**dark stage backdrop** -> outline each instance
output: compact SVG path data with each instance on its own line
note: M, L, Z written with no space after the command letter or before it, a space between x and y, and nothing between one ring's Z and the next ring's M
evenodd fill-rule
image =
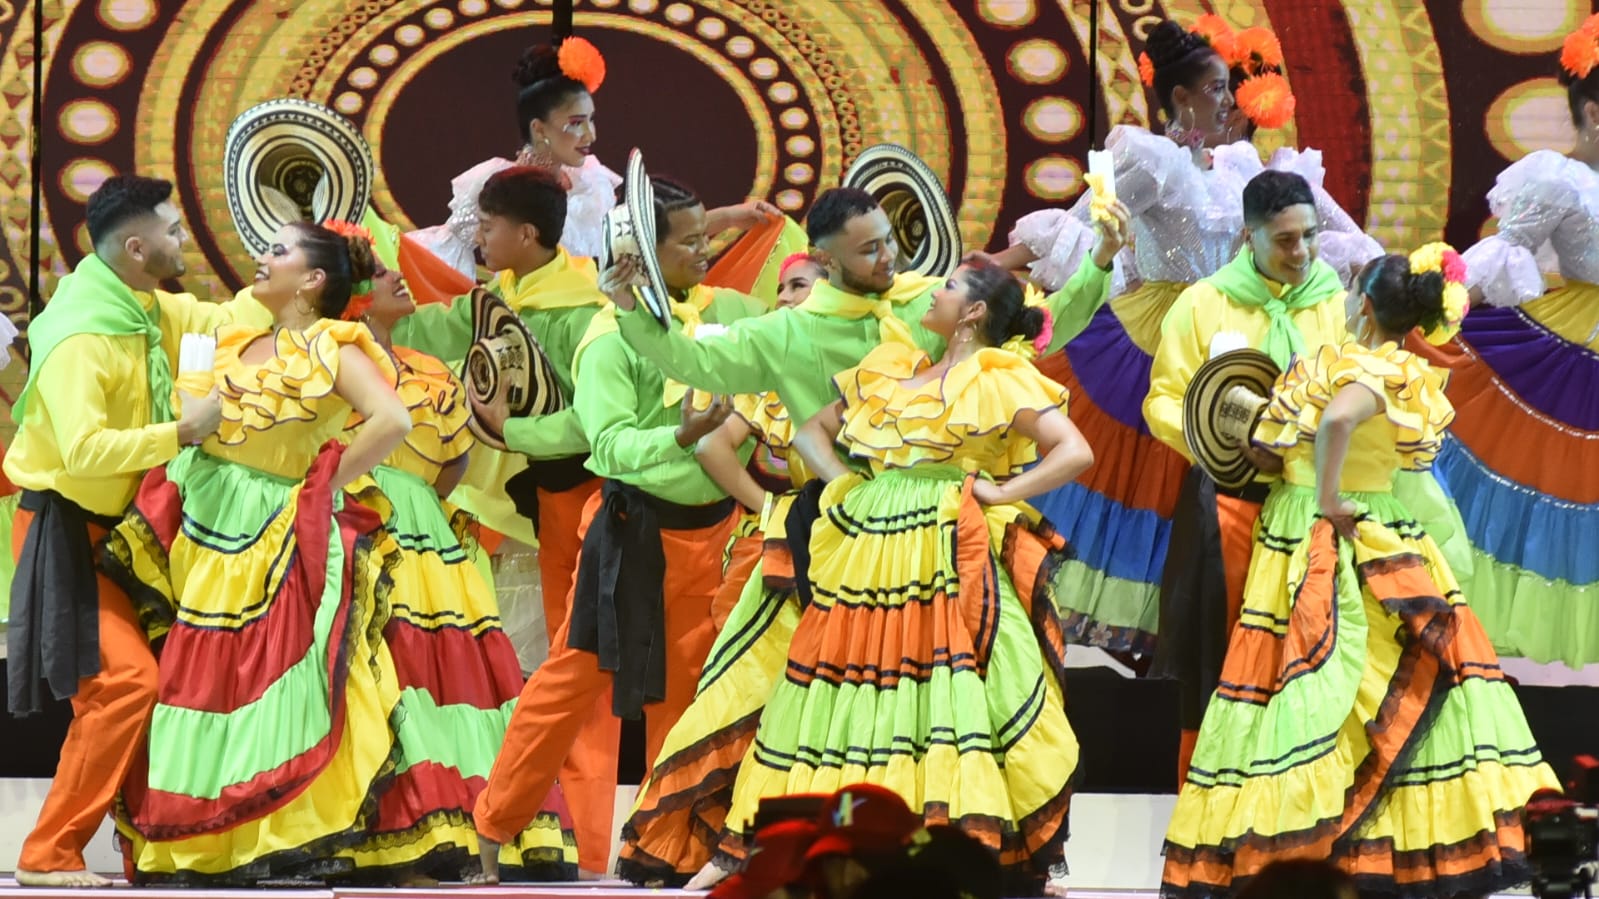
M1153 21L1219 12L1237 26L1268 24L1283 41L1300 110L1292 124L1264 140L1323 149L1332 193L1390 247L1408 247L1442 233L1458 245L1472 242L1485 224L1483 194L1506 163L1539 146L1565 146L1571 138L1554 74L1559 42L1591 9L1567 0L1098 0L1097 19L1083 0L579 0L576 28L606 52L611 74L598 96L601 158L618 169L630 146L645 147L653 169L688 180L715 204L759 195L798 212L867 144L895 140L916 149L944 179L959 207L968 247L998 246L1017 216L1076 196L1085 153L1114 122L1147 123L1150 101L1137 80L1135 58ZM383 215L409 226L435 224L445 217L451 177L484 158L517 150L509 72L524 45L548 38L548 0L43 0L43 112L38 121L43 213L34 220L31 171L35 0L0 0L0 311L26 324L30 231L41 229L45 295L85 250L83 199L110 172L130 169L172 178L195 235L185 287L203 295L230 294L251 266L224 207L221 166L223 135L236 113L265 99L292 94L330 105L352 118L375 148L381 170L373 202Z

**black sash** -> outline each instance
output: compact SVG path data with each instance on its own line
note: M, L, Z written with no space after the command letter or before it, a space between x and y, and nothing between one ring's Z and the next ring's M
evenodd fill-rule
M640 719L644 706L664 699L666 681L664 579L666 563L660 537L661 530L693 530L709 527L729 517L735 505L731 498L705 506L682 506L657 498L636 487L609 479L602 484L602 501L583 540L566 645L598 655L600 669L613 673L613 713L622 719Z
M44 705L42 685L48 684L53 697L58 700L76 696L80 680L100 672L98 621L99 599L94 548L87 529L90 522L108 529L116 526L120 519L92 514L54 491L22 491L20 508L36 513L29 525L12 584L7 647L10 712L18 717L40 713Z
M505 484L505 493L512 502L518 514L530 520L536 534L539 524L539 489L551 493L561 493L575 488L597 477L584 466L590 455L584 454L558 459L530 460L527 468L508 479Z

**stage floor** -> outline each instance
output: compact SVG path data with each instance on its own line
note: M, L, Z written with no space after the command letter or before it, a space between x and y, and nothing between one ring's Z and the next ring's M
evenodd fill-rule
M485 887L446 885L429 889L376 889L372 888L330 889L305 888L289 889L136 889L119 880L112 889L115 895L148 899L194 899L198 896L246 899L420 899L442 896L469 899L644 899L648 897L700 897L705 893L680 890L651 890L632 887L623 881L598 881L568 885L526 884ZM99 890L25 888L9 877L0 879L0 897L27 897L31 899L76 899L105 893ZM1156 899L1158 894L1150 891L1118 890L1071 890L1070 899Z

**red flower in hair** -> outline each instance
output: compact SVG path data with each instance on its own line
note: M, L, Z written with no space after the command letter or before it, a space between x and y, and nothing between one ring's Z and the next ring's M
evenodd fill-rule
M1260 128L1273 129L1284 127L1292 118L1297 103L1285 78L1277 73L1269 72L1245 80L1236 91L1236 100L1240 109Z
M606 73L606 66L604 58L593 44L581 37L567 37L561 41L557 54L557 61L561 72L564 76L582 84L589 93L595 93L603 83Z
M1140 80L1145 87L1154 87L1155 72L1153 63L1147 53L1141 52L1137 59L1138 69Z
M1451 249L1446 251L1442 255L1442 273L1447 282L1462 284L1466 282L1468 268L1461 254Z
M344 237L359 237L369 242L373 239L370 231L362 226L348 222L330 219L323 222L322 227L334 233Z
M1599 20L1599 13L1588 18L1579 29L1566 37L1560 57L1560 65L1566 72L1575 78L1585 78L1599 63Z

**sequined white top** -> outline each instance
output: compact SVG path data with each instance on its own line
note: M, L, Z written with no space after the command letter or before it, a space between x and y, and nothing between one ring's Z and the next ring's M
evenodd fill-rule
M1217 271L1236 255L1243 229L1242 192L1249 179L1265 168L1254 145L1242 141L1211 150L1211 168L1202 170L1188 150L1163 137L1133 126L1116 126L1105 140L1115 160L1117 195L1132 214L1132 249L1119 255L1111 295L1122 293L1128 283L1141 280L1193 283ZM1096 239L1089 219L1089 193L1085 193L1070 210L1047 210L1022 217L1009 237L1012 244L1024 244L1039 258L1032 266L1032 279L1047 290L1058 289L1075 270ZM1283 150L1274 155L1270 167L1299 173L1312 184L1323 225L1321 254L1347 282L1352 271L1382 251L1322 187L1325 173L1319 151Z
M1599 175L1588 165L1549 149L1533 152L1503 171L1487 196L1491 212L1499 218L1498 233L1475 244L1462 255L1468 267L1468 285L1480 288L1486 302L1494 306L1515 306L1543 295L1545 288L1544 271L1556 270L1566 280L1599 285Z
M510 159L494 158L481 163L452 179L451 215L445 224L410 232L421 244L468 277L476 278L477 268L474 256L474 240L478 219L477 200L484 184L492 175L515 164ZM615 191L623 179L590 155L581 167L561 166L571 183L561 246L574 256L598 257L602 245L605 215L615 206Z

